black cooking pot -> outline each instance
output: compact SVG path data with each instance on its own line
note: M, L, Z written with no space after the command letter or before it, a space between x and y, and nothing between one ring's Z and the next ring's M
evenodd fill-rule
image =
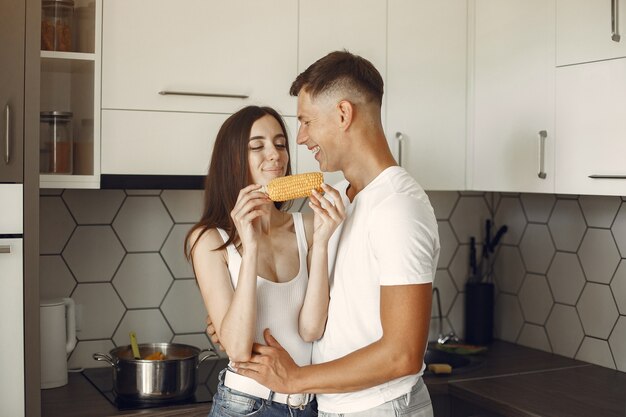
M166 343L139 344L140 357L144 358L156 352L165 354L166 360L156 360L134 359L130 345L116 348L110 351L108 355L100 353L92 354L95 360L108 362L113 368L113 385L116 396L120 399L128 401L139 401L156 402L187 399L193 396L196 390L197 368L206 359L219 356L214 352L208 349L202 350L196 347L184 344ZM199 359L200 352L209 352L204 356Z

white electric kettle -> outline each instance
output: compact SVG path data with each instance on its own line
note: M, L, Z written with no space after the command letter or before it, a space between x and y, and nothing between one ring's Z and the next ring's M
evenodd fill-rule
M67 355L72 352L76 344L75 319L75 305L71 297L51 300L41 300L40 305L40 326L41 348L41 388L43 389L59 387L68 384Z

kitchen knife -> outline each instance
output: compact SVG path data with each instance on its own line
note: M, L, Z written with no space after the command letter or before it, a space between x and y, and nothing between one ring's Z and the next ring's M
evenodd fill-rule
M471 275L470 280L472 281L475 279L477 271L476 247L476 244L475 237L471 236L473 237L470 237L470 265Z
M485 242L484 244L487 250L483 254L484 257L488 258L489 254L489 250L491 243L491 220L487 219L485 223Z
M494 252L496 247L504 234L508 231L508 227L506 225L502 225L496 233L493 240L491 241L489 249L492 253Z

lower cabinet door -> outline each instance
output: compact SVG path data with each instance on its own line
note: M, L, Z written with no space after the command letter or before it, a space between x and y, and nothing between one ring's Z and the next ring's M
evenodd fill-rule
M118 175L207 175L209 165L216 136L222 124L230 115L224 114L139 111L102 110L102 132L101 171L103 175L111 174ZM310 151L304 145L297 145L297 119L292 116L284 118L289 138L292 173L319 171L319 165ZM341 172L324 173L325 182L331 185L335 184L343 179Z
M0 276L1 280L0 301L0 333L4 339L2 351L0 358L0 387L0 407L3 416L24 416L25 410L24 385L24 343L23 318L24 314L23 297L23 240L14 238L6 239L0 238Z
M136 175L206 175L216 134L229 114L222 114L136 111L111 110L102 110L101 174Z
M484 409L484 408L464 400L458 398L450 395L450 417L504 417L503 415Z

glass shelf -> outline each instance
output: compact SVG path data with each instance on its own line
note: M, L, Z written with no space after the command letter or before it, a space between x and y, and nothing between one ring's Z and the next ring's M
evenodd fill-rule
M99 176L87 175L71 175L49 174L40 174L40 188L56 188L71 189L75 188L86 189L96 189L100 188L100 180Z
M77 52L70 52L48 51L41 51L41 58L44 59L74 60L95 61L95 53Z

